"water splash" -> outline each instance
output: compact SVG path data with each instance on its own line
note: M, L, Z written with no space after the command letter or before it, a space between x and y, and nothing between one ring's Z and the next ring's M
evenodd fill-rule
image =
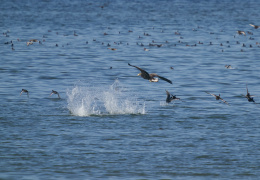
M119 80L115 80L113 84L109 86L97 86L89 85L85 86L79 85L74 86L72 89L67 91L68 100L67 98L68 108L71 113L76 116L104 115L132 114L145 114L145 103L137 100L137 98L120 84Z

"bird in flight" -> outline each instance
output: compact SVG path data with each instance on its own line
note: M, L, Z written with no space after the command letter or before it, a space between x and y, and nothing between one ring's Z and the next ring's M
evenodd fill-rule
M252 98L255 97L251 95L248 90L247 84L246 83L247 94L242 96L245 96L248 100L250 102L254 102L255 103L254 99Z
M23 92L26 93L27 93L27 97L29 98L29 94L28 90L24 89L23 88L20 94L20 97Z
M53 90L52 91L50 95L51 96L53 94L57 94L59 99L60 97L60 96L58 92Z
M206 93L211 95L215 97L217 99L215 100L220 100L227 104L228 105L229 105L225 100L220 97L220 94L218 95L213 94L208 92L206 92Z
M151 82L158 82L159 80L158 78L159 78L169 83L172 84L172 81L168 79L158 75L154 73L149 74L148 72L136 66L132 65L129 63L128 64L128 65L136 68L141 71L140 72L138 75L139 77L139 75L143 78L149 80ZM159 77L157 78L155 78L155 77Z
M167 95L166 102L167 103L169 103L174 100L180 100L180 98L177 98L176 95L174 95L170 94L167 90L165 90Z

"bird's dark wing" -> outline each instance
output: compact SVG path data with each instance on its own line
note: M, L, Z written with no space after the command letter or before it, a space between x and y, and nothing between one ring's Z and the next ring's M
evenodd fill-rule
M247 95L249 93L248 88L246 83Z
M171 84L172 84L172 81L168 79L158 75L154 73L151 73L150 76L151 78L156 77L157 77Z
M170 93L166 90L165 89L167 96L170 96Z
M167 95L166 102L166 103L170 103L172 100L170 96L170 93L166 90L165 90Z
M132 65L129 63L128 64L128 65L136 68L141 71L141 77L145 78L143 79L148 79L149 81L150 78L149 73L142 69L136 66Z

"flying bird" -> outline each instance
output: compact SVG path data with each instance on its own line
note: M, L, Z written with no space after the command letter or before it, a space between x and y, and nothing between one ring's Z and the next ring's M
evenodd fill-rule
M51 96L53 94L57 94L59 99L60 97L60 96L58 92L53 90L52 91L50 95Z
M172 81L168 79L158 75L154 73L149 74L149 73L142 69L136 66L134 66L128 63L128 65L136 68L141 71L140 72L138 75L139 77L139 75L143 78L149 80L151 82L158 82L159 80L158 78L159 78L169 83L172 84ZM155 78L155 77L159 77L157 78Z
M24 89L23 88L20 94L20 97L23 92L26 93L27 93L28 98L29 98L29 94L28 90Z
M167 90L165 90L167 95L166 102L167 103L169 103L174 100L180 100L180 98L177 98L176 95L174 95L170 94Z
M254 102L255 103L254 99L252 98L255 97L251 95L248 90L247 84L246 83L247 94L242 96L245 96L248 100L250 102Z
M225 100L220 97L220 94L218 95L213 94L208 92L206 92L206 93L211 95L215 97L217 99L215 100L220 100L227 104L228 105L229 105Z
M226 65L224 66L228 69L232 69L234 68L230 65Z
M248 24L256 29L260 28L260 26L256 25L250 24Z

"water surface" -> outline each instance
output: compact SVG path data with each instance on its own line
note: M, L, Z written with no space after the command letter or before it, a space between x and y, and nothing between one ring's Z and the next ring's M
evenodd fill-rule
M0 142L0 179L258 179L260 175L260 134L259 130L260 104L259 76L260 64L259 29L255 29L248 24L259 24L259 2L254 0L246 1L171 1L72 1L13 1L1 2L0 13L1 17L0 24L1 29L0 48L1 56L0 79L1 83L0 92ZM150 73L156 73L171 80L173 85L161 80L155 84L136 76L139 72L136 68L128 66L128 63L141 67ZM167 104L165 89L182 99ZM244 96L246 92L246 84L256 103L248 102ZM220 95L229 105L215 99L204 91ZM28 46L25 44L32 38L41 41ZM25 92L20 96L21 89L29 90L29 99ZM52 90L59 91L61 98L54 94L50 96ZM246 31L246 36L237 34L237 30ZM233 69L226 69L224 65L231 65ZM160 48L149 44L163 45ZM113 51L107 48L117 48Z

